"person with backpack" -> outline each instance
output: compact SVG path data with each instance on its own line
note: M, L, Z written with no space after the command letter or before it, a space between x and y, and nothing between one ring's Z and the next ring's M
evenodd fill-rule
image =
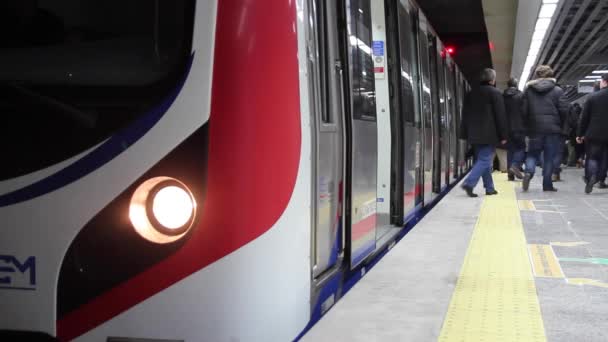
M525 158L525 133L522 108L522 92L517 88L519 81L515 78L511 78L508 82L508 87L503 94L507 118L508 130L507 156L508 174L508 181L514 181L515 177L522 179L524 174L522 168Z

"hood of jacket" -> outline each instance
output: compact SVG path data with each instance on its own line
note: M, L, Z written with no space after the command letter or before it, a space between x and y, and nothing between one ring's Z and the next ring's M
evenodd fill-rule
M514 87L509 87L504 91L504 95L508 97L512 97L521 93L521 92L518 88Z
M554 78L540 78L528 82L526 87L530 88L539 93L545 93L550 91L556 87L556 79Z

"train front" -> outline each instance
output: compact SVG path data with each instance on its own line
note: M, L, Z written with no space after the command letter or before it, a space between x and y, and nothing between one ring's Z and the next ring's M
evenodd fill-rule
M305 206L309 195L295 180L301 172L301 136L295 5L290 1L273 1L274 21L270 24L263 5L252 1L130 0L52 1L12 0L0 4L0 112L2 117L0 187L0 341L44 341L48 340L117 341L179 340L196 341L283 340L295 337L309 318L309 243L290 247L294 237L307 239L309 221L285 221L289 208ZM275 70L277 75L268 78L267 70Z

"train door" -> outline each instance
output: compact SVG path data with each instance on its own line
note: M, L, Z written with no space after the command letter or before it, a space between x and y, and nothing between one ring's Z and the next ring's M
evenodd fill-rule
M341 34L343 59L348 65L346 76L346 116L345 125L347 142L345 172L346 177L345 208L345 225L347 232L347 244L351 267L355 267L374 251L376 247L377 205L377 177L378 147L374 61L372 57L372 25L370 0L347 0L340 12L344 14L346 26Z
M313 116L313 163L313 202L312 214L313 218L311 260L313 279L317 279L328 270L337 265L343 248L343 236L340 219L341 203L340 194L343 175L343 128L342 71L338 49L338 35L336 19L336 7L319 0L308 0L306 13L309 17L307 31L310 110Z
M436 136L434 135L433 116L432 102L429 45L427 30L427 20L423 13L419 11L418 22L418 49L421 74L419 85L420 89L420 96L423 143L422 167L423 171L423 180L422 184L423 200L425 205L433 201L436 197L436 193L433 192L433 172L434 150L434 143L436 143Z
M380 248L391 241L403 226L403 194L397 196L396 192L403 191L403 162L404 158L403 147L403 129L397 108L391 104L395 94L390 82L389 72L387 68L387 60L395 61L395 51L387 48L387 28L390 24L390 18L387 20L384 1L371 1L372 25L372 53L373 57L376 97L376 111L378 132L377 136L378 142L377 197L377 211L376 246ZM395 216L396 208L400 208L401 214Z
M392 201L391 214L392 223L399 224L407 221L422 204L422 198L418 184L422 184L421 165L421 151L422 147L421 118L419 104L419 75L416 37L418 30L416 24L416 11L409 1L405 0L398 1L386 0L386 11L388 32L387 43L389 54L388 64L390 84L390 96L391 118L393 129L393 152L391 194Z
M447 129L447 111L445 79L445 74L444 70L445 66L443 55L443 47L441 43L434 34L430 33L429 39L431 62L431 73L433 101L433 113L434 135L437 137L434 152L434 191L438 193L445 189L447 185L446 177L447 171L448 134Z
M448 58L446 65L446 85L448 116L449 145L448 164L448 182L451 183L457 178L456 166L457 154L457 136L456 113L457 103L456 105L455 82L455 66L451 58Z

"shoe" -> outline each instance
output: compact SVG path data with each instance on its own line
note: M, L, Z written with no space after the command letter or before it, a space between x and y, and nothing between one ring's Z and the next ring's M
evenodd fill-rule
M544 192L556 192L559 190L557 189L553 187L554 188L543 189Z
M585 188L585 192L586 194L590 194L592 192L593 188L597 181L596 180L596 176L594 175L590 177L590 178L587 182Z
M605 181L600 181L598 185L598 188L602 189L606 189L608 188L608 184L605 183Z
M524 177L524 176L521 170L517 167L512 167L508 170L519 179L523 179Z
M523 178L522 187L523 191L528 191L530 182L532 177L533 176L529 173L525 173L524 177Z
M509 174L508 177L508 181L515 181L515 176L511 174Z
M553 174L552 177L552 181L555 182L560 182L561 180L560 174Z
M464 185L463 184L462 188L466 193L468 196L473 198L478 197L478 195L474 193L472 188L468 186Z
M486 195L489 196L493 195L497 195L499 193L495 190L489 190L491 191L486 191Z

